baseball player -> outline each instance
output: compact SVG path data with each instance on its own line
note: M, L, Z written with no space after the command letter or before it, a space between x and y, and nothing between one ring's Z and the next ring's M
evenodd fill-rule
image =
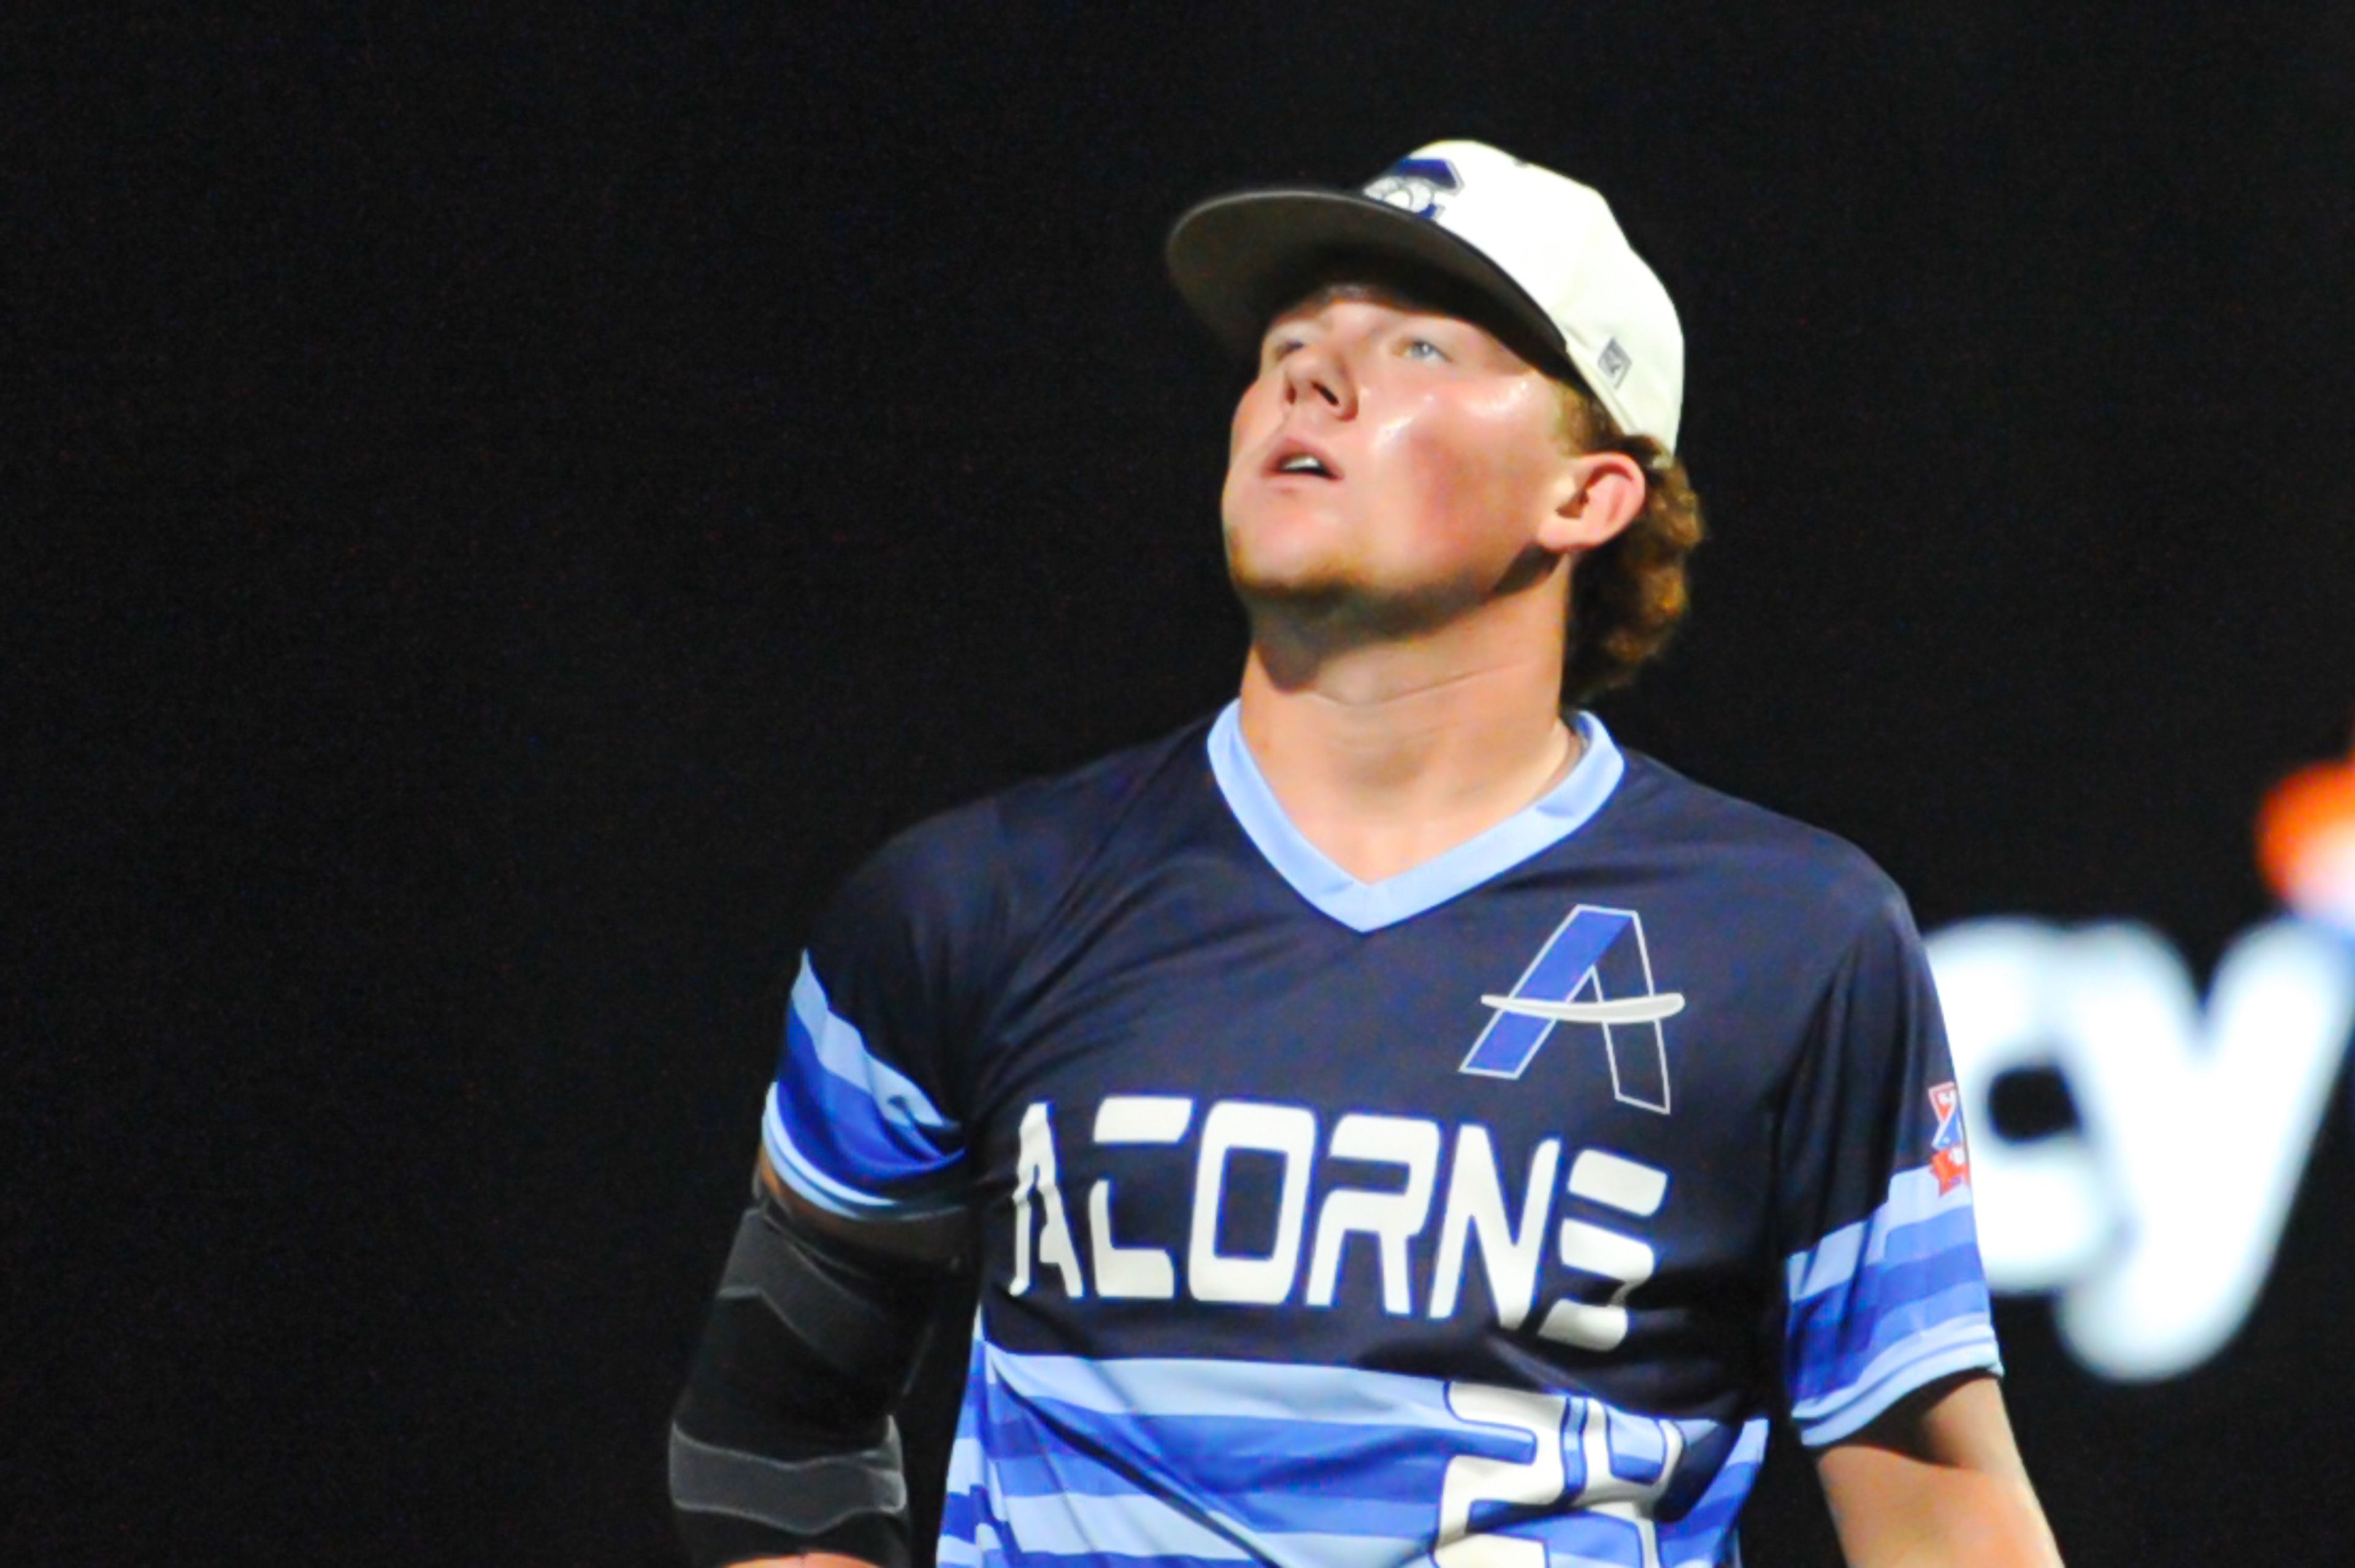
M671 1436L670 1489L698 1562L904 1564L911 1556L893 1413L945 1270L975 1270L981 1296L937 1552L941 1563L1657 1568L1739 1563L1736 1522L1777 1416L1812 1450L1847 1556L1858 1565L2057 1562L2004 1415L1957 1102L1931 981L1902 897L1858 850L1625 751L1582 703L1634 674L1680 619L1700 514L1676 452L1684 356L1675 310L1595 191L1487 146L1455 141L1422 148L1361 190L1248 190L1186 213L1167 251L1180 293L1254 370L1235 411L1222 508L1227 557L1252 632L1237 700L1172 736L943 815L892 840L843 887L800 963L755 1185Z

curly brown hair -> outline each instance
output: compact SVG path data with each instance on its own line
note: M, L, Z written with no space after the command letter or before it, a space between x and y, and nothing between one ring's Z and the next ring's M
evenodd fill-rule
M1640 512L1621 533L1579 560L1572 577L1563 701L1575 706L1630 683L1643 665L1658 656L1689 610L1688 560L1706 534L1700 503L1683 464L1652 437L1625 435L1600 402L1582 387L1565 380L1562 385L1561 433L1573 453L1618 452L1634 459L1646 474L1647 493Z

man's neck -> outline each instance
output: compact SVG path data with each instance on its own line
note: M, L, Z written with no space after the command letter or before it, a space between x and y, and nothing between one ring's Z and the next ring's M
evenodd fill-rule
M1311 844L1359 881L1380 881L1429 860L1511 816L1553 787L1575 763L1582 745L1558 713L1561 666L1559 649L1496 648L1444 633L1427 639L1359 646L1310 659L1273 656L1255 639L1241 688L1242 737L1285 815Z

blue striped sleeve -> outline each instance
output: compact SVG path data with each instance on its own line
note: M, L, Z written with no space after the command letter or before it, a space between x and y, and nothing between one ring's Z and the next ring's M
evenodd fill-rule
M1791 1415L1802 1442L1817 1446L1851 1436L1908 1393L1955 1372L2000 1370L1977 1234L1961 1107L1934 985L1908 911L1885 882L1854 940L1827 976L1812 1048L1792 1086L1778 1157L1779 1220L1785 1260L1784 1382Z
M1792 1413L1802 1441L1816 1446L1851 1435L1908 1392L1955 1371L2000 1369L1967 1184L1955 1184L1941 1194L1936 1172L1926 1167L1902 1171L1891 1182L1888 1198L1869 1218L1836 1231L1785 1261L1788 1304L1785 1332L1785 1375Z
M793 989L780 1064L763 1115L763 1140L772 1166L796 1193L819 1208L851 1218L905 1218L957 1207L963 1202L964 1133L913 1080L877 1055L858 1025L837 1012L810 958L805 956Z

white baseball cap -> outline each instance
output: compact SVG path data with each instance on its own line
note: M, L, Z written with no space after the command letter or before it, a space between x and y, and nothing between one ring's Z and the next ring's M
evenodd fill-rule
M1681 413L1684 339L1675 309L1658 278L1629 245L1603 196L1589 187L1478 142L1444 141L1421 147L1358 191L1306 187L1253 188L1202 202L1179 218L1167 242L1167 262L1179 293L1222 341L1242 354L1252 355L1271 316L1319 282L1342 278L1352 256L1396 260L1474 290L1550 350L1557 350L1626 433L1648 435L1673 452Z

